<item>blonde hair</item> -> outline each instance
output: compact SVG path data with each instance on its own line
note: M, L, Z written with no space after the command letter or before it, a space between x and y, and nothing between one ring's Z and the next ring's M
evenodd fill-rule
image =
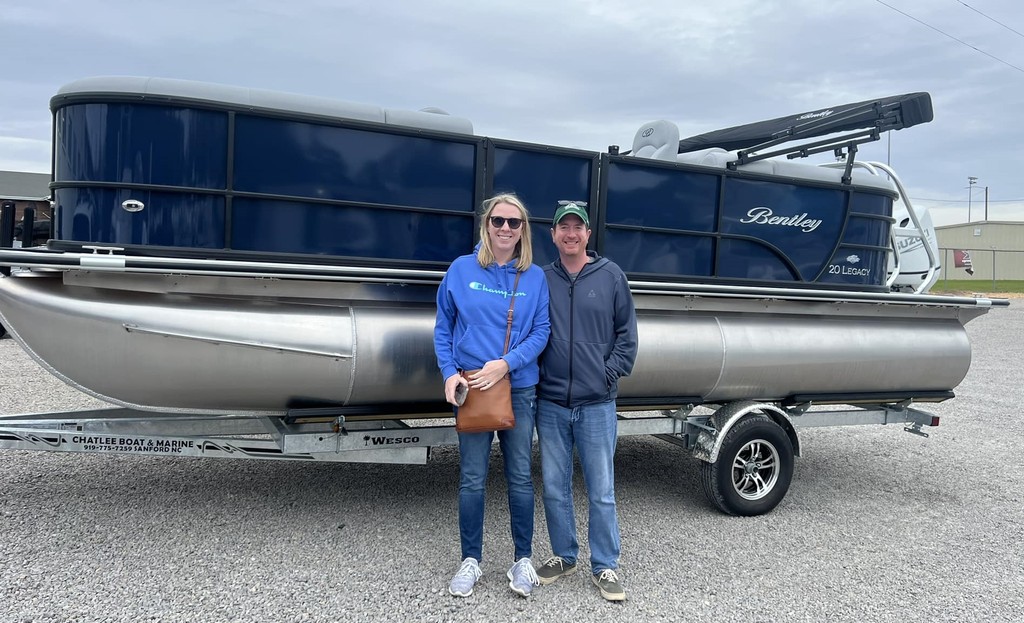
M477 260L482 267L488 266L496 260L491 248L489 235L487 229L492 211L498 204L505 203L515 206L519 210L522 221L520 239L516 246L513 257L517 258L515 266L518 271L525 271L532 265L532 252L531 231L529 223L529 213L520 199L512 193L503 193L488 199L483 203L479 230L480 246L477 255Z

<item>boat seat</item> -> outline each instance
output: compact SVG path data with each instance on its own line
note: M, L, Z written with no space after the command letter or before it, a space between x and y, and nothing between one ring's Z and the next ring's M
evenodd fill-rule
M715 147L678 154L679 128L672 122L663 119L646 123L639 128L634 137L631 154L636 157L660 160L725 169L729 163L737 159L737 152ZM843 173L841 169L820 166L809 162L773 158L747 163L736 168L738 172L756 173L794 179L835 183L841 183ZM895 191L895 184L885 176L880 176L856 167L852 173L853 183Z
M737 167L737 171L762 174L806 180L834 183L841 183L843 173L842 169L822 166L807 162L783 159L767 159L748 163ZM714 147L706 149L678 154L676 162L726 169L728 163L736 160L737 152ZM896 190L894 183L886 177L873 174L861 168L855 168L852 173L853 182L858 185L868 186L892 191Z
M721 169L726 169L728 163L737 159L737 151L727 151L720 148L714 147L706 149L678 154L676 160L681 163L709 166ZM774 160L764 160L746 164L739 167L740 171L761 173L771 175L775 174Z
M677 161L683 163L700 165L705 166L713 166L719 168L725 168L728 162L735 159L736 154L717 147L677 154Z
M412 111L384 108L384 122L390 124L432 130L473 135L473 124L467 119L451 115L443 110L435 107L431 107L416 111Z
M679 129L674 123L664 120L658 120L646 123L639 128L634 137L631 152L633 156L660 160L675 161L679 146Z
M767 160L773 163L773 171L775 175L806 180L822 181L834 183L841 183L844 172L842 168L826 167L814 164L792 160ZM897 191L895 185L887 176L874 174L864 169L855 167L851 173L853 184L878 188L893 192Z
M473 124L467 119L450 115L438 108L428 108L418 111L392 109L325 98L176 79L123 76L102 76L78 80L60 88L57 95L64 98L87 94L91 97L100 94L112 94L117 97L136 96L153 101L175 101L186 100L216 103L220 106L227 104L250 110L284 111L288 114L298 113L344 120L366 121L422 129L473 135Z

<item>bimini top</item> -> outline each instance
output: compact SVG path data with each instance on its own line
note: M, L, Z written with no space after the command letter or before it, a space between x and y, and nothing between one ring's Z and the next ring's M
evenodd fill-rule
M749 148L785 137L796 139L877 127L881 131L896 130L932 121L933 117L930 95L924 91L842 105L718 130L680 140L678 154L711 148L719 148L729 151Z
M213 107L241 108L262 111L282 111L290 114L303 113L319 117L372 122L422 129L473 135L472 123L464 118L452 116L439 109L429 108L419 111L398 110L319 97L178 79L120 76L83 78L63 86L50 101L50 110L55 111L61 106L83 99L94 101L99 97L119 101L144 99L162 103L208 104Z

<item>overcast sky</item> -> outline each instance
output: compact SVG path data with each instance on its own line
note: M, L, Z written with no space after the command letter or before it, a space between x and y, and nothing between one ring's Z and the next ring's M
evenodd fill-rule
M87 76L124 75L176 78L290 92L411 110L434 105L471 120L480 135L596 150L615 144L628 148L639 125L662 118L677 123L683 137L731 126L878 97L920 91L932 94L935 121L890 134L861 150L859 159L891 161L917 204L930 207L937 225L966 222L970 194L973 220L984 219L984 186L989 188L989 220L1024 220L1024 181L1018 149L1024 125L1024 13L1020 0L523 0L500 2L493 0L181 0L155 2L148 0L0 0L0 170L50 172L50 99L62 85ZM968 176L978 177L973 194L968 188Z

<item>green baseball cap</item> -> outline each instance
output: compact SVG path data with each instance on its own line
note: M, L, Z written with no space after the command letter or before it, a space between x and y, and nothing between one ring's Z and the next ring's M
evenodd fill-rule
M571 214L579 217L587 228L590 228L589 217L585 208L587 204L585 202L559 201L559 207L554 214L553 225L557 225L564 217Z

